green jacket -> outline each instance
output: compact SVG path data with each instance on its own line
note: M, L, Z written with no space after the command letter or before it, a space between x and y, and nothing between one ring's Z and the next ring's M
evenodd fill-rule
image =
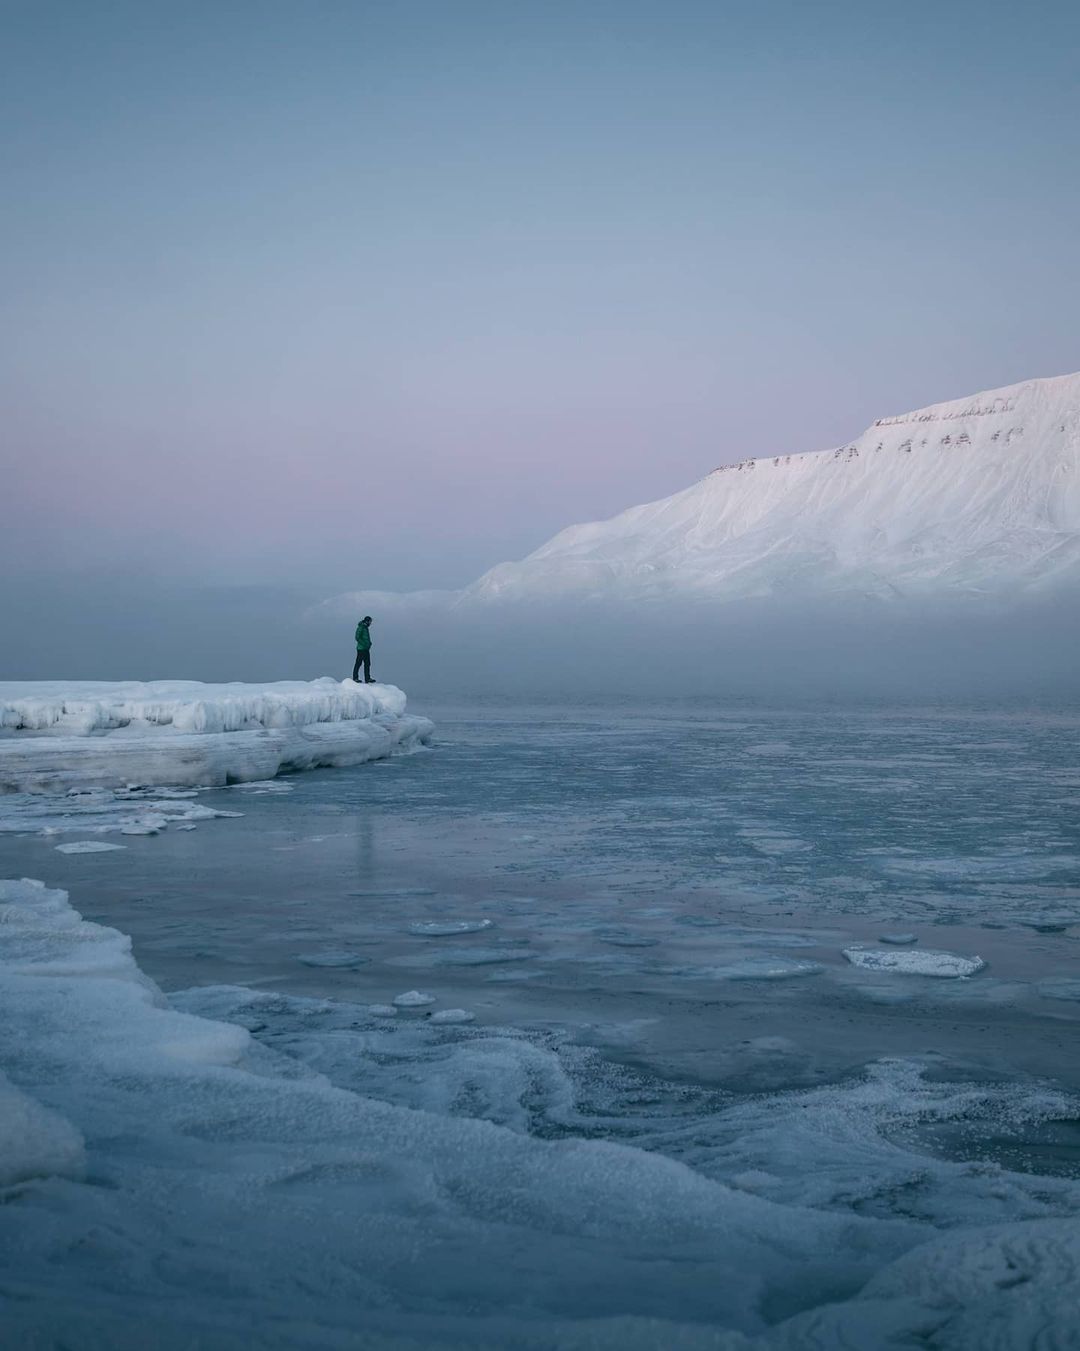
M357 625L355 637L357 650L363 652L371 650L371 640L369 627L362 622Z

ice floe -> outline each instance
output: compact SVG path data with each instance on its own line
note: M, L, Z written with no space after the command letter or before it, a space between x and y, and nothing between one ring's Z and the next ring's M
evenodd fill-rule
M413 1008L429 1006L437 1002L435 996L428 993L414 990L401 993L393 998L393 1005L399 1008Z
M969 957L945 951L926 949L906 951L886 950L858 946L843 949L843 955L852 964L867 970L947 978L969 977L984 969L986 963L978 956Z
M107 852L125 849L127 846L101 841L75 841L54 846L56 851L66 854L85 854Z
M65 793L0 793L0 834L38 834L46 837L71 833L98 835L116 833L131 835L155 834L170 827L181 828L210 820L242 817L245 813L206 806L196 801L196 792L168 793L160 788L148 789L110 789L71 790Z

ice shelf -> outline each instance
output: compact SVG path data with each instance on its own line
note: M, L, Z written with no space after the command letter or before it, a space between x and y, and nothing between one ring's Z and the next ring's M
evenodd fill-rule
M430 720L407 713L405 692L386 684L363 685L324 677L308 682L206 684L192 681L120 682L0 682L0 792L37 792L134 785L214 785L270 779L284 771L351 765L416 748L429 740L434 728Z

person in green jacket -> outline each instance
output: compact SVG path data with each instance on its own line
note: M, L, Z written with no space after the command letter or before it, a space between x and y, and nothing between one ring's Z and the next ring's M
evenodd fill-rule
M359 671L362 663L364 670L364 683L373 683L370 666L371 639L370 632L370 626L373 621L371 616L365 616L358 624L355 635L356 647L356 657L352 677L353 681L359 683Z

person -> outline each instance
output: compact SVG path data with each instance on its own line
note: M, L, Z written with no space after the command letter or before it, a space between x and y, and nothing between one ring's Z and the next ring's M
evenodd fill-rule
M356 657L352 677L353 681L359 683L359 671L362 663L364 670L364 683L372 683L370 656L371 646L370 626L373 621L371 616L365 616L358 624L355 635L356 647Z

